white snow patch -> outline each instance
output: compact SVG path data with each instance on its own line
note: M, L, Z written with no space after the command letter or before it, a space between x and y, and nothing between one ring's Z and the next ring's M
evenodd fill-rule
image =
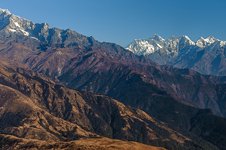
M26 36L29 36L29 33L26 31L22 29L19 30Z
M217 41L217 39L213 38L215 37L210 36L208 37L205 39L204 39L207 43L211 44Z
M226 45L226 41L221 41L220 44L221 48L222 47Z
M36 40L39 40L35 37L31 37L33 36L29 37Z
M221 41L217 39L212 36L210 36L206 38L201 37L196 43L196 45L202 48L203 48L212 44L216 42L217 41ZM222 42L224 42L223 40Z
M157 43L157 46L162 49L163 47Z
M10 29L7 29L11 32L18 32L14 29L8 28Z
M20 26L18 22L14 22L14 23L16 26L16 27L20 28Z
M12 13L7 9L4 9L0 8L0 13L5 13L9 15Z
M132 52L138 55L147 55L153 53L155 51L155 47L147 41L143 40L135 40L135 42L133 44L129 45L129 47L127 49Z

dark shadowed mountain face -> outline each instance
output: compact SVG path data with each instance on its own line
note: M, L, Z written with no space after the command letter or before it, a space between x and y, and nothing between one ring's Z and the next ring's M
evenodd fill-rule
M195 42L193 42L190 38L186 36L169 38L170 39L164 39L156 34L155 36L149 39L140 40L136 40L131 43L127 48L130 52L131 51L137 55L144 56L159 64L164 65L170 65L179 68L186 68L194 70L199 72L203 74L211 75L226 76L226 41L222 41L211 36L205 38L201 37L200 39Z
M70 30L63 30L55 28L51 28L46 24L36 24L6 12L2 12L0 19L1 28L0 33L0 59L11 67L2 70L2 75L0 79L3 85L12 88L15 93L20 91L19 97L25 96L32 105L21 107L30 112L31 116L25 116L29 113L22 112L17 121L7 121L7 117L3 116L4 122L9 123L2 127L11 125L13 129L2 129L10 134L14 133L14 126L19 126L10 122L19 122L26 118L38 120L34 122L35 130L31 124L30 133L36 133L36 129L42 131L42 135L31 138L38 139L45 137L49 137L60 140L73 140L82 137L87 137L99 135L113 138L117 138L127 140L132 140L164 147L171 149L183 149L191 147L195 149L214 149L209 142L221 149L226 146L224 144L226 134L224 130L224 119L214 116L213 113L219 116L225 117L225 77L219 77L205 76L186 69L174 69L170 67L160 66L141 56L137 56L121 47L115 44L107 43L100 43L91 37L87 37ZM55 82L84 91L94 92L110 96L124 103L121 103L105 96L97 95L75 91L54 83ZM30 137L31 134L22 134L28 131L21 128L15 136L23 138ZM216 133L212 130L214 125L210 123L206 126L208 118L212 118L219 127ZM57 81L52 81L48 78L44 79L35 74L34 72L43 74ZM12 70L13 66L21 66L19 70ZM33 104L43 110L33 109ZM139 109L133 109L126 106L124 104L131 106ZM155 117L154 121L150 121L150 116ZM208 108L211 110L202 110L197 108ZM171 132L175 132L176 135L171 136ZM11 71L10 76L4 76ZM60 120L54 120L54 117L60 118ZM218 141L217 137L221 137L222 140ZM183 140L182 144L177 139ZM63 125L63 129L57 128ZM181 43L181 47L186 46ZM48 122L48 117L52 119ZM10 115L16 115L10 112Z
M15 70L6 66L1 65L0 74L0 93L1 97L0 102L0 128L1 138L0 145L5 145L9 142L19 141L26 144L26 141L21 140L20 138L37 140L36 141L33 146L36 147L41 140L54 141L60 142L77 140L83 138L95 138L104 136L104 137L141 142L146 144L164 147L168 149L192 149L196 148L201 149L217 149L217 147L198 136L186 134L171 129L167 124L160 122L141 110L128 107L121 103L115 100L105 96L82 92L82 93L65 87L56 83L29 70L19 69ZM5 135L12 135L18 138L9 137ZM7 143L1 143L6 139ZM222 121L225 122L224 118Z
M113 96L116 98L121 98L119 91L128 89L130 87L126 87L128 80L133 76L140 78L143 84L147 84L165 93L176 100L180 102L201 108L209 108L216 114L220 116L225 116L224 106L220 105L223 100L218 97L219 93L217 83L223 84L225 80L224 77L219 78L207 76L203 76L197 73L185 69L181 70L168 67L162 67L155 64L141 56L137 56L130 52L115 44L107 43L100 43L91 37L87 37L70 30L63 30L55 28L51 28L46 24L35 24L30 21L23 19L6 12L1 14L1 18L2 30L0 30L0 55L1 59L6 59L17 64L25 64L34 71L50 76L53 79L58 79L70 87L88 91L96 92ZM134 99L129 101L133 103L138 100L135 96ZM190 43L192 42L184 38L185 43ZM184 47L183 43L179 42L181 47ZM137 87L139 92L140 87Z
M41 42L37 43L35 46L31 40L29 43L25 39L25 43L17 42L6 42L2 41L0 54L1 54L2 59L5 58L16 63L25 64L34 71L48 75L54 79L58 79L67 85L74 88L105 94L118 98L122 98L117 96L119 91L129 89L125 86L131 76L138 76L143 84L147 83L159 90L163 91L180 102L202 108L208 108L212 109L214 113L220 116L226 116L219 104L222 103L217 94L218 92L216 86L224 78L218 78L200 75L200 74L185 69L183 70L173 69L169 67L160 67L141 57L138 57L118 46L114 44L106 43L100 43L92 39L92 44L86 44L91 46L84 48L82 44L74 47L57 48L53 46L44 51L37 49ZM130 101L136 101L139 99L135 98Z

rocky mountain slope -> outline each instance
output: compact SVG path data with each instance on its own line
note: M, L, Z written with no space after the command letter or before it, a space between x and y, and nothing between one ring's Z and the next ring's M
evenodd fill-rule
M84 136L87 137L99 135L127 140L131 140L164 147L171 149L186 149L184 147L196 149L213 149L217 148L222 149L225 147L225 140L224 119L213 115L226 116L225 107L225 77L204 76L191 70L183 69L174 69L170 67L160 66L142 56L137 56L121 47L115 44L109 43L100 43L93 38L84 36L71 30L63 30L55 28L51 28L46 24L36 24L12 14L7 11L2 10L0 20L1 27L0 34L0 57L1 63L10 66L2 70L2 75L0 79L2 85L12 88L15 92L20 91L19 97L24 96L32 105L29 105L29 111L32 106L31 120L35 118L34 126L40 131L47 130L46 136L53 136L53 138L60 140L73 140L78 139ZM61 84L76 89L108 95L124 103L124 104L105 96L75 91L62 86ZM26 138L27 129L19 132L15 136L22 138ZM44 111L40 117L36 115L39 110L32 107L34 103L35 106L40 106ZM52 115L51 122L45 121L43 126L43 120ZM44 79L35 73L49 76ZM54 128L55 124L58 126L65 126L64 129L58 128ZM183 139L182 145L178 140L178 136ZM132 109L124 105L125 104L139 109ZM203 110L196 108L208 108L212 110ZM63 120L54 120L54 116ZM171 138L171 133L175 133L177 138L173 135ZM11 133L17 133L10 128ZM30 129L28 126L32 133L37 130ZM186 138L191 139L187 141Z
M162 148L151 146L146 145L135 142L131 142L116 140L111 139L107 138L96 138L82 139L74 141L68 142L49 142L38 140L27 139L19 138L13 136L3 135L0 134L0 141L5 141L3 142L5 143L2 142L0 148L3 149L9 149L20 150L29 149L40 150L38 149L47 150L51 149L60 150L110 150L128 150L132 149L137 150L164 150L166 149ZM12 146L12 143L16 143L14 144Z
M133 41L132 43L128 45L127 49L137 55L142 55L161 65L170 65L179 68L188 68L199 72L203 74L213 75L226 76L226 41L222 41L212 36L205 38L201 37L200 39L195 42L191 40L188 36L174 37L168 39L164 39L158 35L154 35L152 38L146 39L141 39Z
M55 28L51 28L46 24L35 24L25 19L16 16L6 11L1 13L2 19L2 30L0 30L0 58L9 60L17 64L24 64L36 72L42 73L49 76L53 79L58 79L67 85L74 88L105 94L112 96L117 95L116 90L120 91L122 87L117 87L125 83L131 76L136 75L143 80L142 82L150 84L161 91L165 92L176 100L180 102L202 108L209 108L216 114L220 116L225 116L224 105L219 105L224 102L218 94L222 94L217 91L218 83L221 84L226 80L223 78L217 78L199 75L200 74L187 70L183 70L173 69L169 67L159 66L141 56L137 56L121 47L115 44L107 43L100 43L93 38L82 35L70 30L63 30ZM18 31L21 30L24 30L30 34L25 35ZM13 28L17 32L11 32L8 28ZM14 25L18 23L20 27ZM121 98L120 96L114 97L117 98Z
M197 136L184 135L170 128L165 124L158 121L143 111L138 109L132 109L117 101L105 96L81 92L76 91L55 83L47 78L40 76L29 70L24 70L21 68L16 70L10 67L1 65L0 74L0 132L2 135L2 144L8 138L3 135L12 135L21 138L38 140L43 141L43 140L51 142L56 141L60 142L77 140L83 138L96 138L101 136L125 140L141 142L146 144L160 146L169 149L191 149L197 147L201 149L208 148L218 149L215 146ZM198 139L194 142L191 138ZM35 144L30 147L37 147L37 145Z

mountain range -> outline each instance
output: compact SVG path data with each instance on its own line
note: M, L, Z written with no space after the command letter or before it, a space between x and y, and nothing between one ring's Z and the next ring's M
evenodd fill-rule
M161 36L155 35L151 38L147 39L142 39L134 40L132 43L128 45L127 49L135 54L144 56L161 65L169 65L178 68L186 68L194 70L200 73L208 75L225 76L226 74L226 41L222 41L212 36L205 38L201 37L200 39L195 42L191 40L188 36L174 37L167 39L163 39Z
M0 111L0 149L27 149L31 148L42 149L68 149L72 148L83 149L129 149L133 147L139 149L211 149L225 149L226 137L226 108L226 77L220 76L203 75L187 68L182 69L158 64L144 54L139 56L116 44L96 41L93 37L88 37L69 29L52 28L46 23L39 24L17 16L6 10L0 9ZM194 43L185 36L180 39L179 46L185 48ZM177 43L173 42L171 52L176 51ZM165 40L156 35L159 40ZM154 51L149 48L149 52Z

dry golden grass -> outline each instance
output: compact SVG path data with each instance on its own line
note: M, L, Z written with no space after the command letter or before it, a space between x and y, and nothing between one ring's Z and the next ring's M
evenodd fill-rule
M5 140L6 141L4 145L1 145L0 149L1 148L6 149L11 148L9 149L20 150L28 150L26 149L33 150L40 150L38 149L47 150L51 149L58 150L166 150L163 148L146 145L140 143L134 142L124 141L106 138L92 138L82 139L74 141L68 142L49 142L37 140L24 139L15 137L14 136L4 135L0 134L0 139L1 141Z

